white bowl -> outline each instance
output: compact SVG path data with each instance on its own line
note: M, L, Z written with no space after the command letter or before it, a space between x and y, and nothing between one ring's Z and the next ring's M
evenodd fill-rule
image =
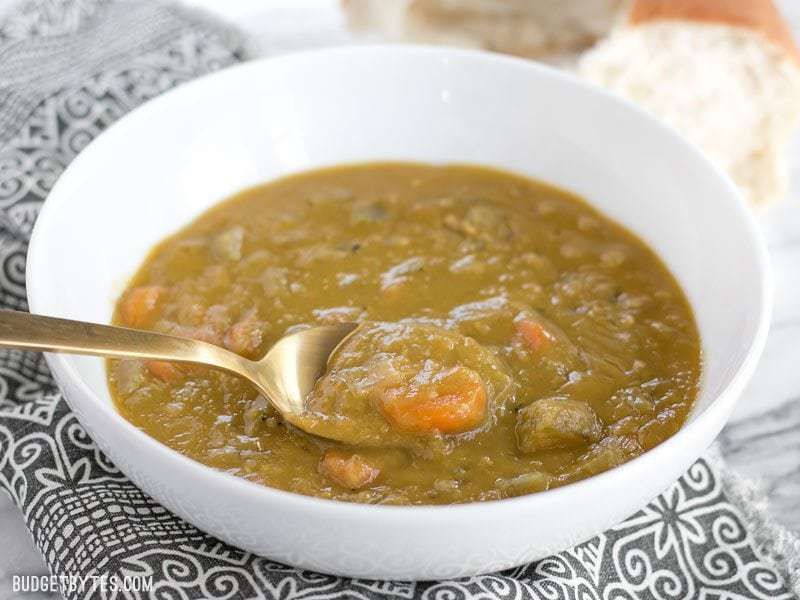
M298 171L353 161L396 160L479 163L516 171L579 193L605 213L635 231L655 249L680 281L694 309L702 337L704 369L697 407L681 431L661 445L619 468L556 490L508 500L443 507L381 507L316 499L263 487L201 465L160 444L124 420L112 407L101 359L48 355L50 367L80 420L104 452L140 487L178 515L229 543L279 561L330 573L371 578L427 579L468 575L511 567L575 545L628 516L672 483L711 443L729 415L762 350L768 326L771 301L764 246L732 182L678 136L632 106L548 68L519 60L476 52L434 48L374 47L324 50L247 63L182 86L125 116L85 149L60 178L39 216L28 255L27 288L32 312L108 323L114 301L151 246L239 188Z

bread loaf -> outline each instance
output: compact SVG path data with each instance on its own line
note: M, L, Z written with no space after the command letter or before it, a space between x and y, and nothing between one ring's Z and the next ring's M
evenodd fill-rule
M579 72L588 79L635 101L674 127L703 150L711 159L728 172L753 204L762 204L784 197L787 185L784 160L785 148L800 115L800 53L772 0L633 0L626 8L618 26L611 35L585 54L579 62Z
M623 0L342 0L351 27L357 31L374 31L391 40L441 43L480 48L527 57L534 57L578 51L587 47L610 30Z

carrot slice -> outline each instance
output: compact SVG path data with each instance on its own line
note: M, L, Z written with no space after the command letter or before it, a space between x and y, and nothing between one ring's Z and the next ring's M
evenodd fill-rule
M537 352L543 348L552 340L551 334L540 324L532 320L525 319L513 322L516 332L521 335L525 343L532 351Z
M169 362L153 360L145 361L145 366L151 374L165 382L170 383L177 381L182 377L183 371L177 366Z
M411 432L421 432L460 433L476 428L485 421L487 410L487 398L483 381L475 371L461 366L457 366L447 371L432 382L423 385L418 388L397 387L385 389L379 404L386 418L399 429Z
M359 489L374 481L379 474L379 470L371 465L358 454L348 454L335 450L329 450L323 456L320 462L319 469L324 476L340 486L352 489Z
M147 325L155 314L158 302L166 290L163 286L150 285L152 286L142 286L131 289L127 294L121 306L121 316L126 325L133 327L141 327Z

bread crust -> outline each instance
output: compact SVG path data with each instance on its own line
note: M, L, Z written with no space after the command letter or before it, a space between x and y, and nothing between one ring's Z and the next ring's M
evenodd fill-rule
M486 49L531 58L575 53L590 46L600 38L608 34L616 24L625 0L341 0L349 26L356 31L376 31L393 40L452 44Z
M627 15L627 24L632 25L645 24L662 20L681 20L703 23L727 25L745 28L759 33L785 51L787 55L800 65L800 50L796 44L787 25L772 0L631 0Z
M525 57L533 57L566 50L554 41L543 40L540 35L531 35L531 31L526 31L528 15L523 9L510 3L499 3L493 12L482 11L473 6L455 3L447 4L434 0L410 0L407 12L409 22L418 31L460 33L481 41L480 45L485 49ZM597 37L586 33L572 39L567 49L573 51L585 50L596 41Z

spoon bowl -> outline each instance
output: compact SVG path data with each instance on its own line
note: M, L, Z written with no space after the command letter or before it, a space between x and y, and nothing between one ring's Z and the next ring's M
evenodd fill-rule
M309 328L285 336L275 343L259 361L247 361L246 366L250 373L246 375L289 422L303 429L302 421L293 417L305 414L305 399L327 367L329 358L335 351L358 327L357 323L347 322Z

